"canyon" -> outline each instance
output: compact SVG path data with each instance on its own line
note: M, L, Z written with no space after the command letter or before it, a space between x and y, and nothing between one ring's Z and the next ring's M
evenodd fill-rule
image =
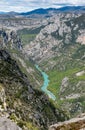
M82 113L85 113L85 13L80 10L78 14L76 11L58 11L50 9L49 13L43 14L16 14L10 15L12 14L6 14L0 15L0 114L3 118L6 114L7 116L6 120L11 123L11 120L17 124L16 128L24 130L47 130L50 126L50 130L61 130L61 128L67 130L71 129L76 130L84 129L85 127L84 122L85 124L85 119ZM69 119L73 119L73 121L66 121ZM81 118L77 118L80 114ZM65 121L62 123L60 122Z

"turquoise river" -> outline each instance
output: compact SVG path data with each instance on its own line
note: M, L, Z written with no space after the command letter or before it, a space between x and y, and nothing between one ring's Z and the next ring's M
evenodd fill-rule
M46 88L48 87L50 81L48 75L44 72L42 71L38 65L35 65L36 68L39 72L40 70L40 72L42 75L44 80L43 84L41 88L42 91L46 93L49 97L50 98L55 101L56 99L55 95L50 91Z

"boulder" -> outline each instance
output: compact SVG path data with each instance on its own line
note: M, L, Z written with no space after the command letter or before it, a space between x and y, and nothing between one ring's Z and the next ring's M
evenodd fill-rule
M12 120L5 118L7 117L0 117L0 130L23 130L21 128L16 125L17 124L11 121Z

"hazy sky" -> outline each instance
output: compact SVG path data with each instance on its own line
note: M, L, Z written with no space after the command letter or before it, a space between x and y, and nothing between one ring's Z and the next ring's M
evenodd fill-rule
M10 11L23 12L24 10L24 12L39 8L45 8L52 7L57 8L67 5L85 5L85 0L0 0L0 11L7 11L5 12Z

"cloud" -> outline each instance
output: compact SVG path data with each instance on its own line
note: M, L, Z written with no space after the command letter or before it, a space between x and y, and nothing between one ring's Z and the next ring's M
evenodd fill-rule
M24 12L39 8L47 8L52 7L57 8L68 5L85 5L85 0L0 0L0 11L7 11L5 12L10 11Z

